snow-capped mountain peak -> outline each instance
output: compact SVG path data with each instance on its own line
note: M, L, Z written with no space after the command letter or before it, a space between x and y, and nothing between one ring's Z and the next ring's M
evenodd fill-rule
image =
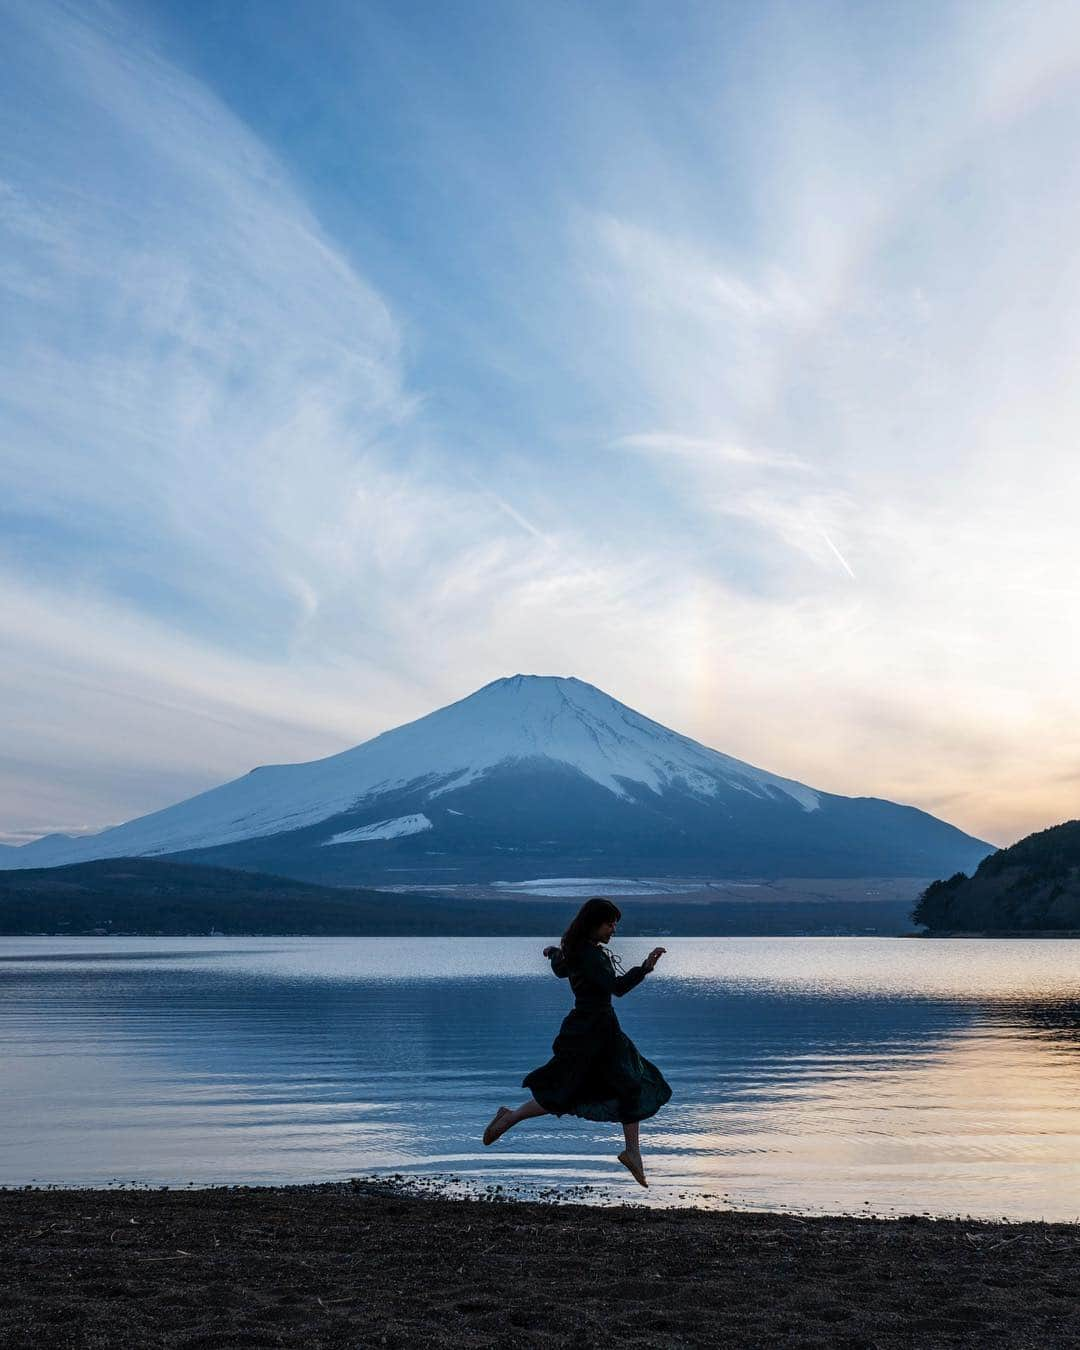
M816 809L819 799L812 789L753 767L695 742L634 711L594 686L572 677L517 675L492 682L462 701L387 735L397 737L415 730L426 750L432 748L432 731L436 732L447 765L463 745L469 748L469 767L440 791L471 781L500 762L543 757L569 765L617 795L627 796L626 781L658 790L676 783L703 795L713 795L720 783L761 795L771 788L787 793L806 810Z
M162 854L209 847L298 829L334 817L406 787L420 788L431 802L488 775L495 767L545 760L575 771L622 799L643 788L657 793L673 788L705 799L726 788L764 798L786 797L805 811L817 810L820 795L806 786L753 767L674 732L575 677L518 675L493 681L466 698L331 757L307 763L265 766L191 799L95 835L73 840L38 841L3 857L0 866L45 866L105 856Z

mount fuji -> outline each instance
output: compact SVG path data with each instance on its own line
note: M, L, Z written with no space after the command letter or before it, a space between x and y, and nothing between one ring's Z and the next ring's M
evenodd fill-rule
M830 794L749 765L674 732L578 679L518 675L494 681L462 700L334 756L308 763L267 766L180 803L84 838L53 835L0 852L0 869L48 867L108 857L153 856L273 873L326 884L462 884L541 875L771 877L941 876L972 869L993 847L920 810L875 798Z

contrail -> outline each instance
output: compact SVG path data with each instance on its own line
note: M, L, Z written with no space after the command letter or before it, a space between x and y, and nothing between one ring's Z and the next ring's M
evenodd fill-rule
M481 481L477 474L466 469L463 476L473 483L480 494L490 500L503 512L526 532L548 545L552 544L550 537L530 521L508 502Z
M857 579L855 574L847 561L825 531L821 529L822 536L841 564L853 580Z
M497 506L525 531L546 543L550 543L550 539L510 504L495 493L487 489L487 495L495 502Z

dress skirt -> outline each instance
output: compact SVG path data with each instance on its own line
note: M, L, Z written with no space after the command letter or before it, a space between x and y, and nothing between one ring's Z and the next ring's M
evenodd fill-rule
M566 1017L553 1044L553 1058L524 1077L523 1084L546 1111L558 1116L569 1114L590 1120L629 1123L652 1117L671 1097L671 1089L657 1066L641 1056L631 1039L622 1031L614 1011L610 1007L594 1010L573 1009Z

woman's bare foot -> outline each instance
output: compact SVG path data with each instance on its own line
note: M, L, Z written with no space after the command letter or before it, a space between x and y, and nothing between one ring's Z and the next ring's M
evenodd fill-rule
M502 1124L503 1118L513 1113L504 1105L499 1107L495 1115L484 1130L482 1141L485 1146L493 1144L509 1126Z
M648 1187L640 1152L627 1148L618 1155L618 1161L628 1169L642 1187Z

